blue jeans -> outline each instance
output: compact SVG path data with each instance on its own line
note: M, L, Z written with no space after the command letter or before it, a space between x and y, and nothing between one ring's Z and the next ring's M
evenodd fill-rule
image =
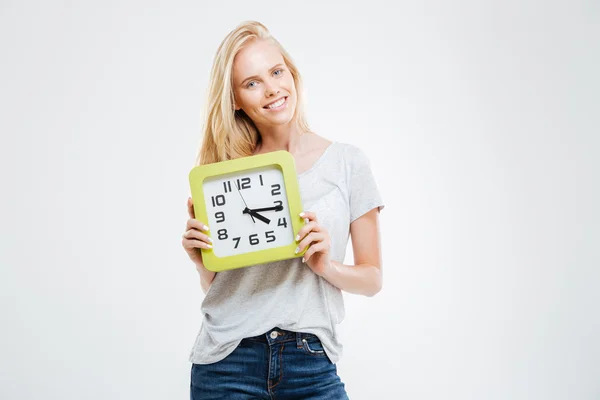
M318 337L313 334L283 330L276 327L265 334L243 339L236 349L224 359L210 364L192 364L191 373L190 400L227 399L262 399L275 400L294 399L329 400L348 399L345 389L345 385L337 374L337 367L326 354Z

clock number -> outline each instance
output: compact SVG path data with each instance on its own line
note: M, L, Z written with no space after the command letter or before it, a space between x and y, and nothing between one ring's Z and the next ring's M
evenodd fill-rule
M224 240L228 238L227 231L227 229L221 229L217 231L218 235L218 239L220 240Z
M240 179L237 179L237 183L238 189L250 189L250 178L246 177L247 178L242 178L240 186Z
M224 188L224 192L227 193L232 191L231 186L231 181L224 181L223 184Z
M238 246L240 241L241 237L236 237L232 239L235 241L236 241L235 247L233 248L237 249Z
M259 243L258 234L253 234L249 236L249 241L251 245L257 245Z
M266 234L267 242L272 242L276 240L276 239L274 235L274 231L267 231ZM273 240L268 240L271 239ZM270 234L272 235L269 235Z
M272 196L279 195L282 193L280 192L281 186L278 184L273 184L271 187L273 188L271 192Z
M263 180L262 175L259 175L260 182L261 186L265 186L263 184Z
M276 226L284 226L284 228L287 228L287 222L285 217L281 217L283 218L279 218L278 225Z
M212 196L211 198L213 207L225 205L225 196L223 195L218 195L216 196Z
M225 216L224 212L218 212L216 213L215 214L215 218L217 218L217 223L220 223L225 221Z
M274 201L274 203L278 206L282 206L283 208L283 204L282 201L276 200L278 201ZM277 211L281 211L283 210L279 210Z

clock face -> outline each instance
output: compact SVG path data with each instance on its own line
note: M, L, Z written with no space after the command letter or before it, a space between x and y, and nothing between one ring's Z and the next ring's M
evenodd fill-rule
M271 165L242 171L223 174L206 178L203 183L203 190L211 237L213 241L213 253L219 257L224 257L289 245L294 240L289 208L285 188L283 173L276 165Z

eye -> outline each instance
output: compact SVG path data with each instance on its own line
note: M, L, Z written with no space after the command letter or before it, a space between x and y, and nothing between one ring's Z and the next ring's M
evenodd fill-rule
M273 73L280 71L281 73L276 76L278 76L283 75L281 74L285 71L282 69L277 69L279 70L275 70ZM246 86L246 88L249 88L251 84L255 82L256 81L250 81Z

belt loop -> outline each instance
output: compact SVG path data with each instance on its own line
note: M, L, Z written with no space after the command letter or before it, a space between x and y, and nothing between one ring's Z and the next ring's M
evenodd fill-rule
M296 332L296 338L297 346L298 348L302 347L302 339L301 332Z

